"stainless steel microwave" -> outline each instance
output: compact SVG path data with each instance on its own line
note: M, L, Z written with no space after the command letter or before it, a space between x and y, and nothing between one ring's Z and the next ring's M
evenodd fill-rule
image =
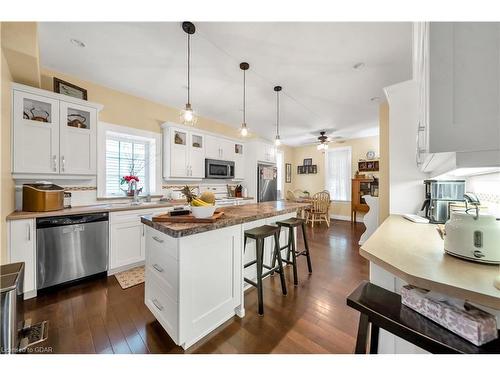
M228 161L209 159L205 159L205 177L212 179L234 179L234 167L235 165L233 161Z

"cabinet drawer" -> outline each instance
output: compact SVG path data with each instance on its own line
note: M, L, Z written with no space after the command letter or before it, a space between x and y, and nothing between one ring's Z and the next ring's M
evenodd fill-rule
M162 289L167 295L175 301L178 301L178 267L179 269L178 261L171 257L165 254L163 250L156 247L148 248L146 259L146 273L147 277L150 275L154 275L161 281Z
M163 255L162 256L166 255L178 260L178 241L174 238L160 232L146 225L145 224L146 244L146 252L150 251L152 252L156 251Z
M178 316L179 312L179 308L178 304L165 294L161 284L155 275L148 274L146 277L145 286L145 303L153 314L157 319L173 340L177 343L179 342L178 332L179 332Z

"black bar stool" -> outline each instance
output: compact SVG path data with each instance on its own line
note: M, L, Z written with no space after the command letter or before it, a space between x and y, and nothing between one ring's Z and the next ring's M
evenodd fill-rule
M287 257L283 262L287 264L291 264L293 267L294 285L298 285L297 262L296 260L298 256L306 256L309 273L312 273L312 267L308 243L307 240L305 228L305 220L298 218L290 218L290 219L279 221L276 224L280 227L278 228L284 227L288 228L289 232L288 240L288 244L280 248L280 250L287 249ZM300 225L302 229L304 245L305 249L302 251L297 251L296 248L294 232L294 228L300 227ZM274 268L275 261L274 257L272 265ZM290 253L293 259L290 262Z
M244 277L244 281L256 287L258 291L258 311L259 315L264 315L263 299L262 279L271 273L278 272L280 275L282 290L283 295L287 295L286 285L284 275L282 260L279 247L279 237L280 227L268 225L264 225L259 227L244 231L244 247L246 247L247 237L256 240L256 259L244 265L244 269L255 264L257 269L257 280L255 282ZM271 267L263 263L265 238L269 237L274 236L273 266ZM276 257L278 261L278 266L274 267ZM263 268L270 270L264 273L263 272Z

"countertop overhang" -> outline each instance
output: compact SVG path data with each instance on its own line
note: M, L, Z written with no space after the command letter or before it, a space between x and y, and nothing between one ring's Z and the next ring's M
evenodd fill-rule
M163 233L176 238L182 237L205 232L257 220L294 212L298 209L310 206L310 203L295 203L284 201L275 201L271 202L267 202L237 206L222 207L225 215L214 223L176 223L156 222L152 221L152 216L148 215L141 218L141 222Z
M500 266L483 264L460 259L444 253L444 243L439 234L435 224L419 224L411 222L398 215L391 215L360 248L360 254L365 258L412 285L426 289L432 290L492 308L500 310L500 291L494 287L494 279L500 274Z

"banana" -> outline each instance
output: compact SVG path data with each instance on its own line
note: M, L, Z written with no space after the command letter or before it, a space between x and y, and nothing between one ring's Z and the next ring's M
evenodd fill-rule
M194 198L191 202L192 205L195 206L208 206L213 205L202 200L198 198Z

